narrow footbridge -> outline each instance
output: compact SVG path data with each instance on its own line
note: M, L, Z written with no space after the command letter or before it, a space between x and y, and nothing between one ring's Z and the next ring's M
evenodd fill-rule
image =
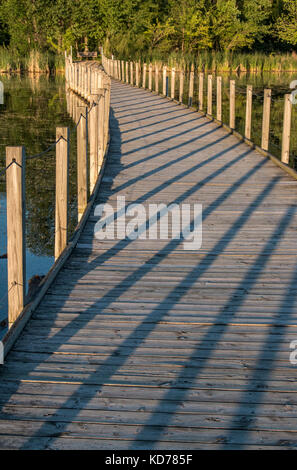
M147 90L112 79L111 95L110 142L104 171L89 217L72 252L34 312L0 368L0 449L297 449L297 366L290 362L293 341L297 340L297 181L272 161L207 117ZM119 220L123 215L123 207L119 208L119 196L126 206L139 203L149 212L149 204L202 204L203 240L200 249L186 250L182 240L150 237L101 240L95 237L96 205L108 203Z

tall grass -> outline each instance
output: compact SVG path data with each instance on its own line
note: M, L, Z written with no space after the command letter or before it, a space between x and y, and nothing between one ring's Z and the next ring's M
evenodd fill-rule
M22 55L16 50L4 47L0 47L0 73L20 72L41 73L59 72L64 70L64 56L55 54L50 52L41 52L33 49L28 55Z
M169 66L181 66L188 69L191 64L194 64L196 69L203 71L222 72L233 72L237 71L250 72L286 72L297 71L297 57L295 53L289 54L276 53L268 55L262 52L246 53L240 53L208 51L201 51L196 55L190 54L172 53L167 57L162 57L157 51L140 57L143 61L150 62L160 61L167 62Z

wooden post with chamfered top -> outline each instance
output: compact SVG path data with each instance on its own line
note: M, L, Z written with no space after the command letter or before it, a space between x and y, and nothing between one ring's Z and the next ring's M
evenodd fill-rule
M78 206L78 221L80 221L83 214L87 206L88 196L88 169L87 165L88 157L88 144L87 140L88 126L87 119L88 121L88 115L87 110L89 109L85 106L78 106L77 108L79 115L79 121L77 129L77 184Z
M236 108L236 89L235 80L230 80L230 101L229 120L229 125L231 129L235 129L236 125L236 114L235 110Z
M246 112L245 131L245 137L250 140L251 140L252 119L252 101L253 87L249 85L247 86L246 99Z
M8 317L9 327L11 327L22 311L24 307L26 288L26 270L25 261L26 257L25 250L25 151L24 147L6 147L6 166L9 167L6 172L7 219L7 263L8 285Z
M89 130L90 152L90 193L92 194L95 187L98 175L98 106L99 98L97 94L92 94L90 104L91 106L89 114Z
M217 120L221 122L222 122L222 78L223 77L219 76L217 78Z
M283 127L282 148L281 161L284 163L289 164L290 152L290 139L291 129L292 107L291 96L290 94L286 94L284 98L285 103L284 106L284 116Z
M261 145L262 149L266 150L267 152L269 149L269 140L270 124L271 104L271 100L272 94L271 89L265 89L264 92L263 116L262 125L262 138Z
M208 95L207 110L207 114L210 116L212 116L212 100L213 82L213 77L212 75L208 75Z
M171 71L171 99L174 100L175 96L175 68L173 67Z
M59 127L56 131L56 138L58 142L56 146L56 199L55 222L55 258L57 260L67 245L68 212L68 190L69 168L69 128L65 127Z

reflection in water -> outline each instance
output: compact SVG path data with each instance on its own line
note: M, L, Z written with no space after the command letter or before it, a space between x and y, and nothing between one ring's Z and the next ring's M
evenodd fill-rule
M56 127L61 125L73 127L73 122L67 113L67 109L64 76L50 77L43 75L23 77L19 75L13 76L6 75L1 77L5 89L4 105L0 105L0 168L5 167L5 147L12 145L25 145L27 155L36 154L46 149L55 139ZM27 162L26 173L26 201L27 215L26 219L27 267L27 281L34 275L46 274L53 263L54 241L54 231L55 171L55 149L45 155L45 157ZM74 133L71 139L70 166L70 231L77 224L76 204L76 138ZM6 252L6 213L5 184L0 183L0 256ZM0 320L7 315L7 298L3 298L7 292L7 263L6 259L0 259Z

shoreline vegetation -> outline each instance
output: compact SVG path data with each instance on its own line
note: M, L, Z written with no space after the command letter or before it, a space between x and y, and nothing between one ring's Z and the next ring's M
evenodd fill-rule
M195 70L209 72L224 72L229 73L242 72L251 73L274 72L297 72L297 52L285 53L275 53L267 54L259 52L249 53L237 53L210 51L203 51L194 55L169 54L166 58L155 54L139 57L140 62L166 64L170 67L174 67L179 69L189 70L193 64ZM129 57L120 57L120 59L131 60Z
M17 51L4 47L0 47L0 74L11 73L32 73L36 74L41 73L64 73L65 64L64 63L64 55L50 52L40 52L37 50L31 50L29 54L22 55Z
M58 73L64 71L64 52L73 50L73 58L76 59L78 51L100 51L102 46L107 57L113 56L120 60L150 63L165 63L170 67L174 67L188 71L192 66L196 71L210 73L254 73L275 72L280 73L297 72L297 0L165 0L161 2L150 0L135 1L107 0L57 0L53 2L42 0L0 0L0 73L26 72L33 73Z
M170 67L176 64L186 70L193 65L196 70L215 73L232 72L297 72L297 11L296 0L165 0L158 2L151 0L76 0L57 0L53 2L42 0L0 0L0 72L11 72L49 73L64 71L64 51L73 50L75 59L77 51L99 51L102 45L107 58L113 56L121 60L151 63L158 61L166 62Z
M267 72L280 73L297 72L297 55L295 52L289 53L275 53L268 55L260 52L252 53L229 53L210 51L203 51L195 55L189 55L171 54L166 58L161 57L157 54L153 54L139 58L121 57L121 59L138 61L139 60L148 63L165 63L170 67L175 67L179 69L189 70L192 64L197 71L228 73L260 73ZM41 52L32 49L28 55L22 55L18 52L5 47L0 47L0 73L48 73L64 73L64 54L57 54L50 52Z

